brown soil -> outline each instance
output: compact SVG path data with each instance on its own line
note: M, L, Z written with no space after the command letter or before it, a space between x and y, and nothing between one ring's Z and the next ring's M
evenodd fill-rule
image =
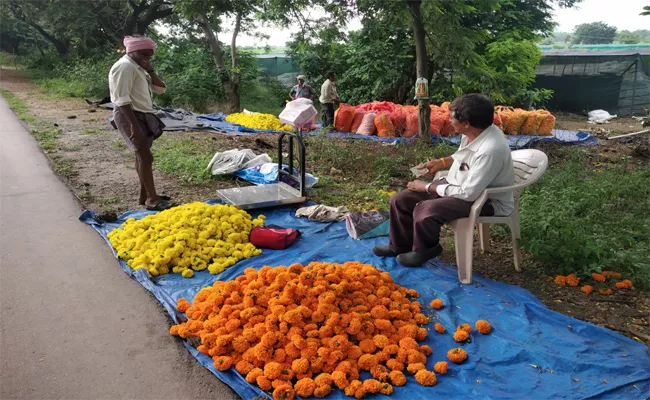
M81 99L53 99L45 96L19 72L1 69L0 87L10 90L28 105L31 113L43 124L63 129L56 152L72 160L74 172L63 177L85 207L116 212L138 208L137 199L139 186L131 155L121 143L121 137L107 122L110 111L89 106ZM595 293L587 296L580 292L579 287L558 287L529 254L524 254L524 272L514 272L511 245L507 237L492 237L492 250L484 255L475 249L474 270L484 276L528 289L551 309L570 316L612 329L642 342L650 343L650 295L638 290L616 291L614 295L605 296ZM648 163L648 158L642 147L647 146L648 139L642 135L627 140L605 140L608 135L640 131L640 124L632 118L619 118L606 125L589 125L584 116L559 114L556 128L587 131L601 139L601 145L581 148L596 163L615 163L623 157L631 157L633 163ZM262 135L233 137L207 132L167 132L166 135L200 140L211 148L250 148L257 152L277 153L277 135ZM218 188L249 184L242 181L212 181L203 185L188 185L171 176L155 172L156 185L162 193L172 195L175 201L182 202L213 199ZM336 171L320 165L309 165L308 169L318 175L330 175L336 182L352 181L363 174L364 165L350 163ZM345 145L374 156L399 154L394 146L383 146L375 142L347 141ZM446 250L442 257L445 262L454 264L453 237L444 232ZM563 149L557 146L543 146L552 162L561 160ZM405 176L396 178L393 183L400 184L409 179Z

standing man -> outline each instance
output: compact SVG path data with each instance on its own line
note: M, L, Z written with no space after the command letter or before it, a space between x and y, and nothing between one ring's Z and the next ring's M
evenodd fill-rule
M289 95L292 101L300 98L312 99L313 90L310 85L306 84L306 77L303 75L298 75L297 78L298 83L292 88Z
M135 37L127 36L124 40L126 54L112 66L108 76L111 100L114 105L114 121L128 148L136 154L135 166L140 182L139 204L144 206L149 210L163 210L172 207L169 197L158 195L155 188L152 168L153 160L151 149L153 141L161 135L164 124L155 114L152 101L152 92L161 94L165 92L167 86L156 73L151 63L151 58L157 46L154 41L146 37Z
M390 212L389 245L373 247L373 253L378 256L397 257L397 261L404 266L413 267L419 266L442 253L442 248L439 243L440 231L442 225L456 219L468 217L473 203L486 188L510 186L514 184L514 169L508 142L499 128L493 125L494 105L487 96L479 94L468 94L455 99L450 106L450 121L455 131L463 135L459 150L451 156L427 162L424 166L429 170L428 174L432 174L443 168L451 167L447 178L428 182L418 180L408 183L407 189L392 197L390 203ZM514 209L514 198L512 192L491 194L479 214L483 216L500 215L509 215Z
M341 102L337 93L335 84L336 80L336 76L334 72L329 72L327 75L327 80L322 84L320 97L319 99L323 107L322 112L322 118L323 126L333 126L334 122L334 114L335 104L340 104Z

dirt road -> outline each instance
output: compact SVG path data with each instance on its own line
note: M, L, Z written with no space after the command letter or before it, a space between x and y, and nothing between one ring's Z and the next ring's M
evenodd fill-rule
M38 146L8 107L6 101L0 97L0 255L0 398L5 399L186 399L234 399L237 395L196 362L178 341L168 335L169 321L163 309L152 296L123 273L104 242L92 229L76 220L82 210L64 184L55 176Z

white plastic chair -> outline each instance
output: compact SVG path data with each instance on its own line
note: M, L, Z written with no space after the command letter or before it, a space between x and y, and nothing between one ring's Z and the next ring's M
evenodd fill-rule
M489 251L489 224L507 224L511 230L515 270L520 272L520 257L519 242L520 238L519 209L519 197L526 187L534 183L542 177L548 165L548 158L544 152L533 149L525 149L511 152L515 173L515 184L511 186L485 189L473 205L469 217L456 220L449 223L455 234L455 247L459 281L466 284L472 283L474 227L478 223L479 239L481 251ZM497 193L514 191L514 211L508 216L478 216L490 193ZM433 179L440 179L445 177L449 171L439 171Z

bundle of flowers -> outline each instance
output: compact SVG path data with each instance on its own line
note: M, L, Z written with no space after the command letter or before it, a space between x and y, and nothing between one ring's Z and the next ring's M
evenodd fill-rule
M421 385L436 385L436 374L425 369L431 347L417 343L427 337L428 330L420 326L429 322L416 299L419 293L396 284L388 272L383 272L371 265L356 262L336 263L313 262L308 265L295 264L276 267L265 266L258 271L249 267L233 281L219 281L198 291L192 304L181 298L178 302L178 310L187 314L188 321L171 327L170 334L184 338L195 337L200 339L199 351L212 357L216 369L224 371L232 367L250 383L258 385L262 390L273 393L275 399L286 399L298 395L304 397L326 397L335 387L356 398L375 393L392 394L394 386L406 385L406 374L412 374ZM449 355L451 361L462 362L466 356L462 350ZM373 378L362 380L359 375L361 371L368 371ZM439 370L448 370L439 365Z
M182 274L186 278L192 277L195 271L209 270L210 274L217 274L241 260L259 255L261 251L249 243L249 234L253 227L262 225L265 218L262 214L255 220L247 213L232 206L220 204L212 205L200 202L196 202L176 207L137 220L130 218L121 227L115 229L107 235L118 255L122 259L134 270L144 268L153 276L166 274L170 272Z
M271 114L255 113L250 114L244 113L234 113L226 116L226 121L250 128L262 130L285 131L290 131L294 128L288 125L282 124L278 117Z

